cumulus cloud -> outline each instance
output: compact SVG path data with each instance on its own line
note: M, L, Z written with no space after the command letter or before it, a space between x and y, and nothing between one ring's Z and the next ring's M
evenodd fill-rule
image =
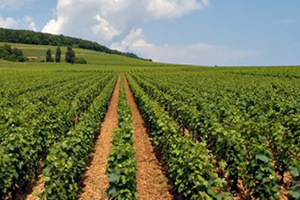
M153 0L149 2L148 6L148 10L151 14L152 12L153 17L160 19L161 18L168 18L179 17L194 10L202 9L207 6L209 5L209 0L205 0L200 3L194 0L183 0L185 1L179 0Z
M237 49L228 47L202 43L187 45L160 45L149 44L144 40L137 37L129 43L123 42L114 44L111 46L123 51L128 51L136 53L142 57L146 58L150 58L155 61L173 63L189 64L206 65L236 65L244 63L246 64L253 59L253 58L261 53L257 51L251 50Z
M144 39L140 39L135 41L130 45L133 47L153 47L154 45L155 44L147 43Z
M76 36L98 41L99 43L109 44L121 40L129 34L135 27L139 27L142 23L153 20L174 18L182 16L196 10L199 10L209 6L209 0L71 0L59 0L55 12L55 18L50 20L43 28L43 32L46 32L56 34L63 34Z
M187 45L157 45L147 42L144 38L143 32L141 28L133 28L130 32L124 39L119 42L113 42L110 48L125 52L131 52L135 53L144 58L150 58L154 61L172 63L190 64L203 65L227 65L250 64L253 58L258 55L262 53L254 50L249 50L233 48L230 47L204 43L199 43Z
M141 28L133 28L129 34L120 42L116 42L112 43L111 47L112 49L116 49L120 51L131 51L129 50L133 47L151 47L155 45L146 42L142 37L143 36L142 33L143 32Z
M52 19L52 21L51 19L43 29L42 32L56 34L60 34L61 32L60 27L62 23L63 25L63 20L61 19L56 20Z
M28 24L27 28L34 31L37 31L35 22L34 21L31 17L27 16L24 18L24 22Z
M0 0L0 9L16 9L27 4L29 4L35 1L36 0Z
M4 20L2 16L0 16L0 27L5 28L12 28L16 26L17 25L17 21L12 18L8 17L5 19Z
M108 21L100 16L101 15L97 15L93 18L99 22L99 24L92 26L92 30L95 35L100 34L104 37L105 40L110 40L116 36L117 36L121 33L119 31L114 28L114 27L110 25L109 21Z
M69 35L93 40L117 50L135 53L144 58L150 58L156 61L178 63L201 64L213 65L218 64L234 64L234 62L253 57L259 53L255 51L238 49L203 43L179 46L171 45L156 45L148 42L141 28L143 23L156 20L167 20L177 18L197 10L204 9L210 5L210 0L71 0L58 0L57 6L55 10L55 16L44 26L43 31L48 33Z
M27 29L35 31L37 30L36 27L36 25L33 19L29 16L27 16L22 19L17 19L17 20L10 17L8 17L5 19L4 20L2 16L0 16L0 27L5 28L12 28Z

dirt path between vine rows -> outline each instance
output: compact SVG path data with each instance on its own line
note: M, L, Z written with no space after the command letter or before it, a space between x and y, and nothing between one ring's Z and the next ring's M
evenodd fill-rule
M137 162L137 188L139 199L144 200L158 200L165 199L163 200L173 199L172 195L168 192L172 189L163 173L162 167L160 163L157 159L155 155L154 149L151 144L144 125L143 124L143 120L135 102L126 79L125 80L125 86L127 101L130 104L132 113L133 121L133 132L134 130L133 138L135 142L134 146L136 153L135 158Z
M100 133L95 145L94 151L91 155L91 164L87 168L87 170L85 174L85 178L83 182L84 186L83 191L80 195L79 200L99 200L108 199L106 194L106 190L109 186L109 181L106 175L107 158L108 158L112 144L112 139L113 132L118 126L118 113L117 113L119 93L120 77L119 77L113 93L113 95L109 106L104 120L101 126Z

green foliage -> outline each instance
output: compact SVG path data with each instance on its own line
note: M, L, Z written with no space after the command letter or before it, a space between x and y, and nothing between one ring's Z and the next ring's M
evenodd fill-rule
M47 188L43 195L49 199L62 199L75 198L79 189L78 183L82 180L87 158L97 132L100 120L93 117L92 113L105 113L105 109L93 106L98 96L106 91L105 86L110 85L112 91L114 84L109 81L116 78L116 73L127 70L129 82L146 124L151 131L151 139L162 153L163 162L168 167L168 176L183 199L231 199L230 195L227 191L234 185L236 180L242 180L245 187L253 197L263 199L277 199L282 179L276 179L275 173L284 174L289 171L292 176L292 183L288 186L290 199L299 199L299 175L300 105L299 95L300 67L268 68L232 68L168 67L164 68L146 67L118 67L117 64L139 66L142 62L124 62L124 58L112 55L108 56L100 53L78 50L80 55L83 51L89 62L88 66L75 65L48 65L40 63L11 63L1 60L0 71L0 98L0 200L15 195L17 190L25 188L28 183L35 178L35 171L44 166L43 179ZM118 115L123 112L125 117L121 125L124 129L118 129L114 135L115 142L120 148L113 151L114 157L109 161L115 170L110 171L109 179L112 183L109 192L111 196L136 197L133 178L135 171L132 148L131 129L125 123L129 118L127 109L120 109ZM221 166L228 175L229 185L217 174L215 168ZM178 128L189 130L190 137L182 134ZM121 170L117 170L114 163L123 163ZM40 56L44 56L47 47L42 47ZM37 53L36 49L28 48L27 53ZM103 66L94 65L98 57ZM25 54L26 46L20 45ZM45 165L40 167L41 161L45 160ZM0 50L4 53L4 46Z
M145 59L140 58L136 55L132 53L124 52L126 53L115 50L112 50L106 47L95 42L90 41L72 37L70 37L62 35L54 35L45 33L23 30L17 30L0 28L0 42L18 43L29 44L47 45L58 46L69 46L86 49L92 50L100 52L103 52L111 54L115 54L124 56L132 58L136 58L144 60Z
M275 169L271 164L272 159L270 151L267 147L260 144L252 143L244 139L240 133L242 131L231 130L224 127L216 116L203 115L202 112L180 101L176 101L176 97L163 93L146 81L145 78L135 78L148 95L158 101L169 113L176 120L180 126L188 129L192 133L193 137L199 141L206 141L208 147L214 154L219 161L226 161L226 169L229 173L229 177L233 182L232 189L236 190L239 176L243 180L256 198L261 197L271 199L278 199L278 188L276 184ZM237 116L237 114L233 115L221 112L226 112L226 110L220 109L221 113L220 117L224 118L228 115ZM208 112L208 107L204 112Z
M122 78L119 91L118 114L119 127L114 133L114 138L113 143L108 159L107 168L106 173L110 181L110 185L107 191L108 196L115 199L138 199L138 196L136 186L136 174L137 170L136 168L135 151L133 145L133 140L132 136L133 134L131 109L128 103L127 103L125 90L124 79Z
M65 57L66 62L69 63L74 64L75 60L75 53L72 49L72 47L68 47L67 50Z
M61 141L56 143L51 147L44 163L45 167L43 174L43 179L45 183L45 190L41 196L42 199L46 198L49 199L72 199L76 198L79 189L78 182L83 178L83 174L88 160L88 156L91 151L95 137L99 134L99 124L105 115L114 87L117 78L113 78L105 87L97 98L96 97L86 113L82 116L78 124L67 133L65 137Z
M87 62L85 58L81 57L75 57L75 59L74 63L77 64L87 64Z
M3 109L0 116L0 198L16 193L17 188L24 188L34 177L35 171L40 167L40 160L45 158L51 151L53 144L63 139L70 128L73 127L76 116L81 117L88 108L97 95L101 92L103 88L113 77L109 74L96 73L84 74L69 73L71 74L57 73L45 75L42 72L40 77L36 75L29 78L26 82L22 81L15 76L16 82L8 81L10 87L15 86L14 90L0 90L2 97L0 105ZM20 87L16 87L17 83Z
M61 50L59 46L56 48L55 61L55 62L59 62L58 63L61 61Z
M300 161L297 161L293 164L294 165L289 167L289 170L293 178L293 181L291 186L289 187L291 188L290 193L290 198L293 199L299 200L300 198Z
M211 163L210 156L205 143L203 142L196 144L190 139L182 136L178 131L177 127L172 121L159 107L155 102L151 101L129 75L128 80L136 101L141 111L144 120L150 129L151 131L151 135L155 145L158 146L162 154L165 164L168 165L168 169L169 177L179 193L184 199L220 199L224 198L231 199L230 194L225 191L224 187L226 184L224 179L219 178L217 174L213 171L214 167ZM217 192L213 189L217 187L219 192Z
M46 52L46 62L54 62L51 51L51 49L48 49Z
M12 49L10 45L5 44L4 46L0 46L0 59L2 59L10 61L21 62L25 62L26 60L26 59L23 54L22 50L15 48Z
M284 174L299 158L299 147L300 137L299 126L300 122L299 111L299 97L295 94L299 92L299 68L251 68L247 69L239 68L230 69L222 68L218 69L210 68L203 69L195 68L184 68L179 70L158 72L132 72L134 78L147 94L154 100L177 122L181 129L188 129L195 140L207 142L207 147L213 154L218 161L226 161L226 170L229 174L229 178L232 182L232 190L237 190L238 179L240 178L255 198L272 199L278 199L279 189L283 181ZM274 173L278 173L283 177L278 180Z

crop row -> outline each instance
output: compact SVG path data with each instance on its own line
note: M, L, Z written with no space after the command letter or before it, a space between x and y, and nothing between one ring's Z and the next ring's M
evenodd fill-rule
M114 76L104 88L99 96L94 99L92 105L89 107L87 112L83 114L78 124L73 128L58 142L51 147L47 156L44 162L43 180L45 181L45 188L43 193L41 196L42 199L46 198L50 200L53 199L74 199L77 195L79 188L78 183L83 178L89 153L90 153L95 139L99 134L99 129L101 121L105 115L108 106L111 98L116 81Z
M221 100L218 104L213 107L206 104L215 102L219 100L210 99L213 94L205 97L205 92L188 94L189 86L184 90L176 89L175 84L171 84L156 77L151 80L142 76L135 76L135 78L147 93L159 103L177 122L181 127L189 129L190 133L200 141L204 140L208 143L208 147L219 160L227 161L227 170L229 173L229 178L234 180L233 189L236 189L236 185L238 178L242 178L247 187L255 197L271 198L278 199L278 187L276 184L275 169L272 163L276 163L276 171L282 176L281 180L283 180L283 175L286 170L299 169L299 150L298 146L299 142L299 114L292 112L287 115L284 114L286 104L281 104L284 109L280 109L282 117L277 113L271 111L267 113L267 118L274 118L268 121L265 117L261 117L261 110L266 109L265 105L258 109L247 103L248 110L246 114L242 114L240 107L234 107L235 103L227 104ZM231 95L229 90L223 91L219 90L217 95ZM256 98L260 98L265 96L257 94ZM210 92L214 92L215 88L211 88ZM193 106L193 101L197 101L197 104ZM261 103L254 103L255 107ZM252 117L248 119L249 112ZM211 100L207 101L206 97ZM264 141L268 141L267 145ZM272 96L268 98L272 99Z
M135 156L135 150L133 146L133 137L132 119L131 108L127 102L124 81L123 76L120 83L119 95L118 108L118 128L114 132L112 147L109 154L106 173L109 179L110 183L107 193L110 198L119 199L138 199L138 196L136 186L136 172L137 172Z
M16 75L5 76L1 83L1 85L0 94L1 98L6 99L13 100L20 95L30 92L36 91L38 90L52 87L58 84L62 84L76 79L77 80L81 78L85 78L91 75L87 74L79 74L81 73L76 74L72 73L68 74L64 73L58 74L60 73L54 73L52 74L31 74L33 75L27 74L23 74L18 76Z
M159 149L162 154L163 160L168 167L168 171L169 177L179 194L186 199L217 199L230 198L230 194L226 192L225 186L226 184L224 179L218 177L211 162L211 157L208 150L207 150L205 141L198 143L193 142L190 138L183 137L173 122L156 103L149 98L140 87L132 78L130 75L127 75L129 84L144 120L151 132L151 136L155 144Z
M233 188L236 189L238 182L238 178L242 176L242 179L256 198L259 197L270 198L277 195L276 178L274 172L274 168L270 163L272 160L270 151L265 146L252 144L243 139L239 132L233 131L229 132L222 127L215 119L205 119L207 116L201 116L195 109L191 108L180 101L176 101L168 95L163 93L156 89L145 81L139 80L139 83L145 91L159 102L180 125L184 125L192 133L197 133L199 142L205 140L208 144L207 146L215 156L219 162L222 161L226 161L226 169L229 174L229 178L233 180ZM208 131L203 133L198 127L202 124L206 124Z
M23 93L19 94L14 90L13 86L7 88L9 96L7 97L3 97L3 99L0 106L4 109L9 109L13 110L18 107L22 106L23 107L31 103L35 103L39 101L43 103L47 103L48 102L54 104L54 102L51 102L57 100L58 102L69 98L68 94L72 95L75 92L79 90L78 86L86 87L89 86L88 81L91 85L98 77L99 79L99 74L93 75L83 76L70 78L66 80L65 77L59 77L59 79L54 82L50 79L46 79L48 82L47 86L41 84L38 89L32 90L28 88L23 88ZM39 85L38 81L35 85ZM69 93L65 92L68 89ZM48 84L52 84L49 87ZM92 82L90 81L95 80ZM105 74L102 75L105 76ZM33 84L35 83L30 83Z
M10 102L11 106L6 106L0 114L0 137L1 135L0 143L10 136L12 134L19 131L19 127L30 127L34 126L41 121L41 123L46 122L50 119L53 124L58 117L56 110L58 108L65 109L67 113L66 114L66 122L68 122L71 116L73 122L76 115L78 102L80 99L85 98L87 91L95 91L99 92L98 87L103 88L103 83L107 82L110 78L110 76L103 74L103 77L99 76L95 77L88 81L85 79L74 80L59 86L55 86L48 89L43 89L23 95L19 98L11 103Z
M67 90L59 91L70 98L61 101L59 96L49 98L49 101L43 102L46 98L40 101L36 101L25 103L21 112L17 113L18 107L12 110L12 112L5 113L8 120L3 121L7 123L0 124L1 135L4 136L0 144L0 196L3 197L11 194L13 197L18 188L23 188L32 178L36 171L40 166L40 160L43 160L49 152L49 148L56 142L61 140L71 127L75 125L74 121L77 115L84 112L96 96L100 93L102 89L111 79L111 75L106 75L101 79L92 84L80 89L80 85L73 90ZM78 101L85 105L84 109L79 109ZM45 97L42 93L40 97Z

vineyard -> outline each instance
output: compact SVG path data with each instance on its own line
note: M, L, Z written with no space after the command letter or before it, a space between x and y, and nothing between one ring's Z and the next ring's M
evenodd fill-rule
M16 67L0 67L0 199L177 199L300 199L300 69L296 67L246 68L226 68L171 66L161 67L157 65L141 67L134 66L120 67L98 66L66 68L45 66L41 69L20 64ZM102 174L97 182L92 180L92 187L86 180L95 175L87 175L93 166L102 167ZM116 125L111 133L102 129L106 120L116 121ZM93 187L92 192L98 192L99 197L85 195ZM99 156L104 156L104 161L92 162ZM112 117L107 117L110 109L117 114ZM137 115L143 117L137 126ZM109 139L106 143L100 138L105 136ZM117 103L114 107L110 106L114 99ZM139 109L134 111L134 105Z

